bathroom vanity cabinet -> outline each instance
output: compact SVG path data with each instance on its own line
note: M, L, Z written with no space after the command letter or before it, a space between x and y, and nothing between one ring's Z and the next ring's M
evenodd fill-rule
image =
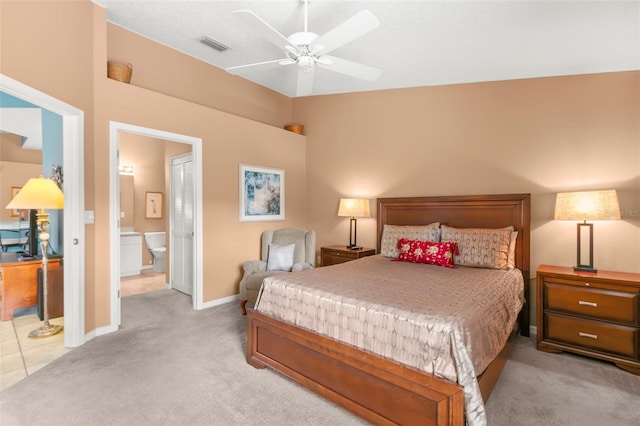
M142 267L142 234L137 232L122 232L120 235L120 276L124 277L128 276L139 275Z

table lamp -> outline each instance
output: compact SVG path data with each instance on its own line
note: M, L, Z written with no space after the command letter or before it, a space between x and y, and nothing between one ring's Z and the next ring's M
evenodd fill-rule
M37 214L37 224L40 230L39 236L42 255L43 289L43 312L44 320L43 325L29 333L29 338L40 338L52 336L60 332L64 328L60 325L53 325L49 323L48 308L48 259L47 252L49 235L47 231L49 224L49 215L44 209L62 209L64 205L64 194L54 181L41 176L38 178L31 178L27 182L5 208L10 209L29 209L40 210Z
M366 218L371 217L370 210L370 204L369 199L353 199L341 198L340 201L338 215L340 217L350 217L349 245L346 248L353 250L359 250L363 248L357 245L357 217L361 217Z
M621 218L617 194L616 190L601 190L597 191L590 191L558 193L556 197L554 220L574 220L583 221L582 223L578 222L577 227L577 264L574 268L575 271L590 272L597 272L593 264L593 224L585 222L588 220L615 220ZM588 258L588 263L583 263L582 242L583 233L589 240Z

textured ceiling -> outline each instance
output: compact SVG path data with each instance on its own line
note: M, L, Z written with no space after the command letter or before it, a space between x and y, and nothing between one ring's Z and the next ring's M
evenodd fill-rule
M382 69L383 73L376 81L370 82L316 67L312 95L448 84L632 70L640 70L640 1L523 1L449 1L437 0L409 1L357 1L311 0L308 6L308 30L322 35L363 9L371 11L381 23L378 28L333 51L330 55ZM304 4L299 0L266 1L228 1L206 0L194 1L92 0L106 8L108 21L220 68L284 58L283 51L257 34L232 14L233 10L250 9L286 37L304 29ZM247 69L241 73L242 77L292 97L296 96L298 70L295 65L282 66L277 62L263 67ZM231 47L221 53L199 41L205 34Z

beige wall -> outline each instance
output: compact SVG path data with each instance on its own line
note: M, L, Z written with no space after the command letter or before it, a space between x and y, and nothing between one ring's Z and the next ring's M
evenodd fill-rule
M26 149L22 148L22 136L10 133L4 133L0 132L0 161L6 161L28 163L41 165L42 161L42 151L40 150Z
M131 63L133 68L131 84L154 91L247 118L280 127L290 122L292 100L286 96L260 86L189 56L140 36L113 24L107 24L107 60L126 64Z
M131 165L134 169L134 176L129 176L133 182L134 192L133 197L132 218L128 221L121 220L121 227L128 226L141 233L148 232L169 231L169 210L170 178L169 162L171 158L191 151L191 145L137 135L121 131L119 151L121 165ZM149 219L145 217L145 197L147 192L162 192L164 201L162 218ZM149 252L143 243L143 265L149 265L152 258ZM169 267L167 262L167 273Z
M318 233L318 245L341 244L348 242L348 220L336 216L340 196L371 198L374 204L376 197L505 193L532 193L532 229L531 256L532 278L539 264L575 265L576 235L575 222L552 221L556 192L589 189L617 189L624 220L595 223L595 263L597 268L640 273L640 72L617 73L482 83L302 98L294 100L294 120L304 124L307 141L307 190L309 194L308 222ZM359 219L358 243L375 248L375 219Z
M28 210L23 210L21 215L12 216L13 210L5 209L6 205L11 201L11 188L20 188L31 178L37 177L42 174L42 166L39 164L16 162L6 161L0 161L0 217L0 222L16 222L20 220L28 220Z
M11 211L4 208L10 202L11 187L20 187L24 185L29 178L38 177L42 172L42 151L26 149L21 148L21 136L8 133L0 133L0 222L12 222L20 220L20 216L11 216ZM29 219L26 215L22 220Z
M532 269L541 263L572 265L575 261L575 223L552 222L553 198L557 191L598 188L618 188L624 221L596 223L596 267L640 272L640 159L638 98L640 73L634 72L433 87L290 99L214 69L107 23L104 10L88 1L68 2L47 1L27 2L0 0L0 72L85 111L85 208L96 212L95 224L86 226L86 272L85 279L86 331L109 324L109 262L105 243L109 236L109 161L109 120L202 138L203 162L204 302L237 294L242 261L258 257L260 231L283 226L311 227L318 232L318 246L347 242L348 222L335 216L340 196L392 196L532 192ZM286 169L286 222L238 223L238 167L239 163ZM134 71L131 86L106 78L106 59L133 63ZM375 219L359 220L359 242L372 247L375 243ZM304 123L306 137L287 132L280 127L289 120Z
M88 1L67 2L51 1L26 2L2 0L0 4L0 72L84 111L85 115L85 209L95 211L95 224L85 226L85 304L86 310L85 327L87 332L110 323L110 261L108 257L109 225L109 124L111 120L202 138L203 164L203 209L205 244L202 260L204 267L204 302L237 294L242 261L259 257L260 232L267 228L305 225L306 182L305 137L285 131L281 127L290 118L290 99L226 74L202 73L201 65L193 65L194 59L183 55L159 60L163 65L145 70L146 55L126 55L126 60L135 64L132 86L106 78L107 46L107 24L104 10ZM286 169L286 220L282 222L256 223L238 223L238 168L241 163ZM155 92L134 84L157 80L166 88ZM250 119L222 112L225 108L231 111L247 109ZM175 79L176 70L166 64L177 62L180 76L193 71L187 78ZM154 47L144 42L140 50L148 50ZM177 99L180 97L196 99L192 102ZM220 94L225 90L232 92L234 96ZM181 96L170 97L172 89Z
M176 99L144 89L110 80L104 77L100 106L96 107L97 122L102 123L96 138L95 148L101 152L101 157L108 157L108 119L195 137L202 138L203 173L202 177L204 236L203 260L205 281L204 302L237 294L242 261L259 257L260 233L265 229L287 226L303 227L306 222L305 158L306 150L304 137L284 130ZM238 176L240 163L278 168L286 170L286 218L285 222L240 223L238 210L239 200ZM104 297L108 297L108 286L100 288Z

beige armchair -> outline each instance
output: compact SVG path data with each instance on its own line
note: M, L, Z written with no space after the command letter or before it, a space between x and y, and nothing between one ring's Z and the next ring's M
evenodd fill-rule
M315 246L316 237L315 232L302 229L286 228L275 230L267 230L262 233L261 244L261 260L251 260L243 263L244 275L240 283L240 304L243 315L246 315L246 301L256 302L262 283L264 278L277 274L299 271L313 268L315 264ZM291 249L293 250L291 259Z

